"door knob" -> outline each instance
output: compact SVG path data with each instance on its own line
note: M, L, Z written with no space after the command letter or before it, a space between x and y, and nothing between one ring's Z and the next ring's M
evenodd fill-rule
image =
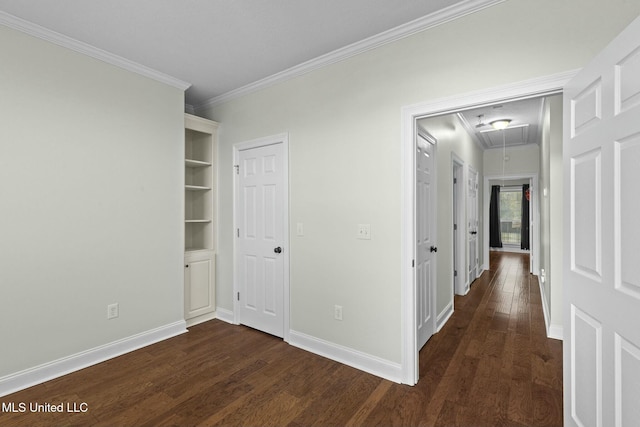
M438 247L432 246L430 248L430 252L437 252L438 249L436 248Z
M280 247L276 247L274 250L275 253L280 254L282 252L282 248Z

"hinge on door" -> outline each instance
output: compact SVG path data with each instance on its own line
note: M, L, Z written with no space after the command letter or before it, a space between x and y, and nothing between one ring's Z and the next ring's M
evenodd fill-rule
M415 260L412 260L412 267L415 267Z
M457 182L457 178L454 178L453 181L454 184L458 183Z
M237 228L237 235L238 239L240 236L239 232L239 228Z
M234 165L234 168L236 169L236 173L238 176L239 172L239 165Z
M454 277L457 277L458 272L456 271L458 270L454 270Z
M240 294L241 293L237 292L237 300L240 301Z
M454 224L454 231L457 230L457 224Z

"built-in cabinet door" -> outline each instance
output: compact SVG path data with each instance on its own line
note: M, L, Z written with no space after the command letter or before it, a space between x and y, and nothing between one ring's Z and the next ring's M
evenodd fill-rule
M215 267L214 258L211 252L203 251L200 253L190 253L185 258L185 319L189 319L215 311L215 304L214 277Z

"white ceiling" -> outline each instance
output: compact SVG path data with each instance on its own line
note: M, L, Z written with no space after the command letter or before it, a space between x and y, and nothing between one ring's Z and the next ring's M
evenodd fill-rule
M495 0L232 0L0 0L0 11L173 77L193 85L186 92L186 103L197 106L272 75L421 18L458 7L472 10L494 4Z
M540 142L543 114L543 108L544 98L529 99L499 104L462 111L457 114L469 134L485 149L508 147ZM511 120L508 128L503 131L496 130L489 124L494 120L507 119Z

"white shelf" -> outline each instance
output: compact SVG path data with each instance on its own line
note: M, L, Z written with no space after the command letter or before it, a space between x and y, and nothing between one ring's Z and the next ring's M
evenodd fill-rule
M202 247L197 247L198 246L194 247L189 247L185 248L185 252L189 252L206 251L210 251L210 249Z
M184 204L185 252L191 252L195 250L214 250L217 232L216 224L213 220L217 213L216 199L217 187L215 170L217 166L216 134L217 130L217 123L209 120L191 115L185 113L185 140L184 163L185 167L184 192Z
M204 191L211 190L211 187L202 186L190 185L185 185L185 189L189 191Z
M186 167L192 168L209 167L213 165L209 162L202 161L190 159L185 159L185 163Z
M216 176L217 160L217 123L185 113L184 190L184 248L185 252L184 287L184 315L188 326L212 319L215 312L215 245L217 233L216 224L212 219L217 217L217 202L216 198L217 188Z

